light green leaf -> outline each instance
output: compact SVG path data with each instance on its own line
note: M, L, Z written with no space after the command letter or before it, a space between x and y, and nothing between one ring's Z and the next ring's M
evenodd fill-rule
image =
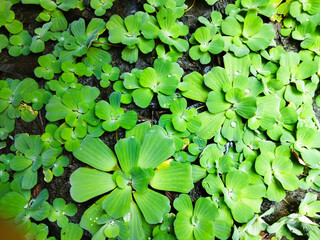
M80 168L70 175L70 182L71 186L70 193L73 199L78 202L83 202L102 194L108 192L116 187L116 185L112 179L112 175L107 173L98 171L98 170L86 168Z
M186 164L177 164L175 165L174 165L156 170L155 173L154 177L150 180L150 185L154 188L159 190L179 192L183 193L187 193L193 188L192 175L192 170L190 165Z
M163 132L157 129L158 130L150 130L146 135L143 142L141 147L139 159L138 164L141 168L150 168L154 169L159 166L159 165L170 157L175 152L175 148L173 140L170 138L165 136Z
M220 67L213 67L210 72L207 73L204 77L204 82L206 86L207 86L216 92L219 92L223 90L223 86L230 84L231 84L231 82L228 77L227 73L225 69Z
M159 223L163 220L163 216L170 211L170 202L168 198L161 194L149 189L148 188L145 192L141 193L135 192L133 193L135 201L136 201L147 223L151 224L155 224Z
M113 190L106 198L103 203L103 207L108 214L114 218L118 218L123 217L128 213L130 209L130 205L132 198L132 188L128 186L125 186L127 187L121 189L119 187Z
M204 220L211 221L218 217L219 213L217 208L213 202L210 200L202 197L198 199L195 204L194 215L195 216L201 221Z
M24 211L24 208L28 201L21 195L19 193L15 192L9 192L0 198L0 210L1 208L0 214L1 218L7 219L16 217L18 215Z
M115 151L117 155L119 162L121 168L124 173L129 173L132 168L137 166L140 149L141 145L139 141L135 138L132 137L128 139L123 139L119 140L115 146Z
M191 224L191 219L192 217L187 215L183 212L178 212L178 213L174 222L174 230L176 235L178 239L182 239L195 240L194 235L193 237L194 231L194 229L192 225Z
M90 136L87 136L81 143L79 148L73 152L73 154L76 158L85 163L99 170L106 171L110 171L114 169L117 163L117 161L116 157L110 148L98 138L94 138Z
M179 197L174 200L173 205L175 209L179 212L183 212L185 214L190 217L193 215L193 206L190 198L189 195L185 194L180 194Z
M141 89L134 90L132 94L133 99L135 104L140 107L143 108L147 108L149 105L152 99L154 94L151 89L147 88L139 88Z

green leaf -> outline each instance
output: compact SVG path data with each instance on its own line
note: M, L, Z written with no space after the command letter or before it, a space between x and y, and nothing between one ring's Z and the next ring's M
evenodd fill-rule
M227 17L222 24L221 27L223 33L230 36L240 36L242 32L242 31L241 27L239 23L236 19L237 18L231 17Z
M24 174L22 178L22 185L21 185L23 189L30 189L34 187L36 185L37 181L37 172L35 171L33 171L32 166L29 166L24 172Z
M83 232L82 228L77 224L72 223L68 223L66 226L61 229L61 240L70 240L68 239L80 240L82 238Z
M211 221L218 217L219 213L217 208L213 202L208 199L200 197L197 201L196 200L194 211L194 216L195 216L200 220L204 220Z
M139 157L138 164L141 168L150 168L154 169L157 167L171 156L172 156L175 151L174 141L170 138L165 136L163 132L157 129L158 130L150 130L146 135L142 144Z
M183 77L183 82L188 84L189 87L187 91L182 91L182 95L187 98L202 102L205 102L208 96L209 91L208 90L204 84L204 80L203 76L199 73L194 71L194 72L191 73Z
M130 64L135 63L138 59L138 47L134 46L133 48L129 48L128 46L124 48L121 54L123 60L129 62Z
M190 198L189 195L185 194L180 194L179 197L174 200L173 205L175 209L179 212L182 212L187 215L191 217L193 214L193 206Z
M249 75L249 70L251 63L250 57L248 55L243 57L236 57L232 54L228 53L226 54L225 54L223 58L224 62L225 69L230 80L234 80L236 78L240 75L244 77L248 77Z
M5 24L6 29L12 34L16 34L20 33L23 29L23 24L19 21L15 19L12 22L8 23Z
M224 68L218 67L213 67L210 72L207 73L204 77L204 82L206 86L207 86L216 92L218 92L222 91L224 86L232 83L230 81L226 71Z
M150 180L150 185L154 188L159 190L170 191L185 193L187 193L193 188L192 175L192 170L190 165L186 164L177 164L175 165L174 165L156 170L155 173L154 177Z
M151 123L148 121L146 121L146 122L138 124L133 128L129 130L126 131L126 133L125 137L128 138L133 137L139 140L141 144L143 142L144 138L147 133L151 128Z
M246 119L248 119L254 116L255 113L257 108L256 105L256 99L253 97L245 97L247 98L242 99L239 103L235 105L236 107L236 112L241 116Z
M289 173L280 173L282 174L275 173L275 177L280 181L282 185L285 190L293 191L299 188L299 180L296 176Z
M224 111L228 109L233 105L224 99L226 98L222 92L211 91L208 95L207 101L206 102L209 112L214 113L219 113Z
M170 202L168 198L161 194L149 189L146 190L146 191L142 193L136 192L133 193L134 198L145 219L147 223L151 224L155 224L159 223L163 220L163 216L170 211Z
M112 191L106 198L103 203L103 207L108 214L114 218L118 218L122 217L129 212L130 208L130 204L132 197L132 188L128 186L125 186L127 187L121 189L119 187Z
M200 220L202 221L198 221L198 222L194 228L194 235L196 239L208 239L212 237L213 233L212 222L205 220Z
M130 210L130 219L129 217L128 222L130 229L130 237L133 239L143 239L145 236L145 234L143 230L143 219L141 213L138 208L136 204L132 201L131 203ZM125 217L126 219L126 216Z
M244 203L240 201L236 202L235 203L235 207L231 208L231 211L234 218L237 222L241 223L245 223L249 221L254 215L254 212L252 208Z
M87 136L82 142L77 150L73 151L73 155L78 159L83 162L99 170L106 171L110 171L114 169L117 163L117 161L116 157L110 148L105 144L98 138L94 138L89 136Z
M70 193L73 199L78 202L83 202L114 189L116 185L112 179L112 175L107 173L98 171L99 170L84 168L80 168L70 175L70 182L71 186Z
M147 108L149 105L152 99L154 94L152 90L148 88L139 88L141 89L134 90L132 94L133 99L135 104L140 107L143 108Z
M15 171L21 171L25 169L30 166L33 162L33 161L29 159L24 156L15 156L11 159L10 164L10 168Z
M138 117L136 112L132 110L125 113L119 118L119 124L122 128L126 129L130 129L134 127L137 121Z
M247 14L244 20L243 31L243 36L247 38L249 38L251 37L258 32L263 25L263 20L259 17L252 13L247 13Z
M60 98L55 95L53 95L50 100L48 104L46 106L46 118L50 121L54 122L65 118L67 115L68 114L72 112L73 111L63 104L62 103Z
M130 174L131 172L132 180L132 185L133 189L134 189L138 192L143 192L147 189L149 181L149 174L145 171L141 170L141 168L137 167L132 169L131 168Z
M268 185L267 194L267 198L272 201L280 202L281 200L285 198L286 194L286 193L280 183L276 180L274 182L273 180L269 186Z
M240 190L244 188L248 183L249 182L249 178L247 174L244 172L235 170L228 173L226 177L226 185L228 189L236 190Z
M24 211L24 208L25 206L28 202L23 196L16 192L8 192L8 193L1 197L0 200L0 206L1 210L0 214L1 218L7 219L16 217L18 215Z
M117 155L119 162L121 168L124 173L129 173L132 168L137 166L138 162L138 159L140 151L141 145L138 139L132 137L128 139L123 139L119 140L115 146L115 151Z
M194 234L194 230L192 225L191 224L191 219L192 217L187 215L183 212L178 212L178 213L174 222L174 230L176 235L178 239L188 239L193 240L195 239L193 235Z

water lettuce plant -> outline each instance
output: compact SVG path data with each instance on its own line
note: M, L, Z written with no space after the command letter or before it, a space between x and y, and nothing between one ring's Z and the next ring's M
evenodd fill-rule
M83 162L95 168L96 169L80 168L71 175L71 195L73 199L79 202L83 202L105 193L110 192L103 201L102 205L107 214L115 218L124 217L130 210L131 203L134 199L146 222L150 224L155 224L161 222L164 215L170 211L169 199L155 191L148 188L149 184L153 189L181 192L188 192L193 186L191 175L191 165L180 164L158 167L171 156L175 151L173 140L165 136L161 129L157 128L142 132L139 130L135 131L139 138L134 135L124 139L119 140L115 147L116 156L100 139L88 137L83 141L79 149L73 152L74 156ZM90 191L82 191L82 189L90 189ZM139 229L132 229L133 232ZM96 151L97 147L101 151Z
M50 121L54 122L60 120L65 120L66 125L60 132L60 137L66 141L65 143L66 147L69 151L72 151L79 147L79 139L83 139L87 134L89 125L96 127L99 123L99 119L96 117L94 109L95 105L95 100L99 94L99 90L96 88L87 86L83 86L79 89L69 89L60 97L53 95L46 107L47 111L46 118Z
M174 100L175 96L174 93L178 87L183 70L178 64L171 62L162 58L159 58L154 61L154 67L148 67L142 71L136 72L138 74L129 74L124 76L124 80L123 84L126 89L132 90L132 96L134 103L138 106L142 108L148 107L155 93L156 94L160 105L164 108L168 108L170 103Z
M38 135L32 135L22 134L20 135L16 135L15 143L14 146L18 153L11 159L10 164L10 168L15 171L17 177L21 178L21 187L24 189L31 189L36 185L38 175L37 171L41 166L45 175L45 181L50 182L53 174L49 168L52 168L58 157L61 154L62 150L61 148L54 148L46 146Z
M109 36L108 40L112 43L121 43L127 46L122 50L122 59L131 63L135 63L138 59L138 55L139 49L142 53L146 54L152 51L155 46L155 43L153 39L146 39L141 33L141 29L145 22L147 22L150 17L148 14L142 12L138 12L134 14L136 15L131 15L127 17L123 20L119 15L113 15L109 20L106 25L109 31Z
M109 103L103 100L98 102L95 107L95 113L98 118L105 121L102 122L102 128L110 132L114 131L121 127L125 129L130 129L134 127L137 121L138 117L136 112L131 110L131 111L124 112L124 109L120 107L121 93L119 92L113 92L110 96Z
M196 44L196 46L192 46L189 51L189 53L190 57L194 60L200 60L201 65L202 64L206 64L210 63L211 59L211 54L215 55L220 53L222 52L224 48L224 44L223 40L220 39L220 35L206 27L202 27L198 28L190 39L191 44Z
M147 39L160 39L163 43L168 45L173 46L180 52L186 52L189 47L188 41L178 37L187 35L189 31L188 26L185 25L177 20L177 13L173 9L169 9L163 8L157 12L156 18L152 16L143 24L141 29L143 36Z
M228 35L224 39L228 50L232 51L237 57L241 57L249 54L250 50L255 52L261 50L266 49L271 43L275 35L272 25L263 23L263 20L254 12L248 11L245 17L243 22L239 22L236 17L232 16L228 16L224 21L221 26L221 30L224 35Z
M174 207L178 212L176 218L174 222L174 227L177 239L198 239L196 240L204 239L208 239L215 236L213 226L213 220L218 216L218 210L214 203L208 199L204 198L200 198L196 201L194 209L191 200L189 196L185 194L181 194L174 202Z
M226 174L225 182L223 182L219 176L213 174L209 174L202 182L203 187L204 187L208 194L216 196L222 195L224 200L226 204L230 209L233 217L237 222L241 223L248 222L254 215L254 213L258 213L262 202L262 197L264 197L266 193L265 187L263 183L260 179L254 183L250 183L250 178L248 174L240 170L233 170Z
M293 163L290 159L291 154L290 149L286 146L281 146L277 147L272 143L260 143L261 153L257 158L255 162L255 168L257 172L264 177L264 182L268 185L267 192L267 198L273 201L281 201L285 196L285 190L293 191L299 187L299 179L295 176L300 175L303 167Z

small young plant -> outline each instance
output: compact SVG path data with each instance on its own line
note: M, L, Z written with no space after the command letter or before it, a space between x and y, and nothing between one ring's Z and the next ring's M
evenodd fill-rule
M121 93L119 92L113 92L110 96L109 103L105 101L100 101L96 104L95 109L95 113L97 117L103 120L102 124L102 128L110 132L115 131L120 127L124 128L125 129L129 129L133 128L136 124L138 118L136 112L132 110L130 111L124 112L124 109L120 107L121 101Z
M299 187L299 180L296 176L302 173L302 166L293 163L290 158L291 154L289 147L283 146L276 147L274 143L270 142L261 142L260 145L261 150L261 154L257 158L255 164L255 168L258 174L264 177L264 183L268 186L266 196L270 200L280 202L286 195L285 190L294 191Z
M136 74L132 75L126 75L124 79L124 87L130 90L133 90L132 94L133 100L138 107L144 108L148 107L155 93L156 93L160 106L164 108L169 108L170 103L175 99L174 93L178 87L183 71L181 67L176 63L171 63L170 61L160 58L159 58L154 61L154 68L150 67L147 68L142 71L136 71Z
M90 6L95 10L94 12L96 16L103 16L106 12L106 10L110 9L113 5L114 0L94 0L90 1Z
M50 169L54 164L57 160L58 156L61 154L62 150L61 148L54 148L46 146L38 135L32 135L30 136L24 133L25 134L16 135L14 146L17 151L16 157L15 155L10 162L10 168L16 172L15 176L21 178L21 184L22 189L29 189L33 188L36 184L38 179L38 169L42 167L45 175L45 181L50 182L52 178L52 173Z
M16 34L20 33L23 29L23 24L19 21L15 19L15 14L11 9L13 2L11 1L6 1L6 0L0 2L0 27L4 26L7 30L8 32L12 34Z
M113 67L109 64L107 63L103 65L102 66L100 71L100 69L96 71L93 72L99 81L100 79L100 86L104 88L106 88L110 86L110 81L115 81L119 79L120 69L117 67Z
M50 28L52 24L50 21L49 23L45 23L41 28L36 28L34 31L36 35L34 37L33 35L32 41L30 45L30 48L31 52L35 53L39 53L45 50L45 42L52 39L52 32L49 31Z
M79 147L80 142L79 140L83 139L87 134L90 127L95 128L99 128L99 119L95 115L94 109L95 105L95 100L98 96L100 92L96 87L83 86L79 89L68 89L60 98L56 95L52 96L49 102L46 106L47 114L46 112L46 117L49 121L54 122L60 120L65 120L65 124L61 124L59 132L61 134L54 138L61 138L67 141L69 140L71 141L65 143L67 150L72 151ZM73 139L76 139L74 143Z
M39 57L38 62L40 66L35 68L34 72L37 78L43 78L47 80L51 80L54 78L54 74L57 74L61 72L61 63L57 60L55 56L51 54L46 54L48 55L41 56Z
M250 50L256 52L265 49L270 46L273 39L275 35L273 28L271 24L264 24L262 19L253 12L249 11L246 15L244 19L243 23L238 21L236 17L230 16L225 19L221 26L222 33L228 36L223 38L225 41L225 46L238 57L241 57L249 54Z
M7 48L7 47L9 43L9 41L6 35L0 34L0 53L1 53L3 49Z
M185 9L187 9L188 6L185 4L185 0L147 0L147 4L146 2L143 6L146 12L151 13L157 12L157 10L166 9L171 9L175 11L177 15L177 18L183 17Z
M54 35L54 38L58 40L58 44L56 46L55 51L55 55L59 57L60 62L68 61L73 62L77 57L81 57L85 55L89 50L94 41L98 39L99 35L103 33L106 29L106 23L102 19L94 18L89 22L87 27L86 27L84 19L80 18L80 19L71 23L67 31Z
M30 52L30 47L32 40L32 38L30 34L25 30L23 30L18 34L10 36L9 40L8 51L9 55L14 56L12 57L17 57L21 55L28 55Z
M209 28L205 27L199 27L195 32L189 40L191 44L195 45L197 46L192 46L189 51L189 53L190 57L194 60L200 60L200 63L205 65L211 62L211 54L215 55L220 53L223 51L224 47L224 42L220 39L220 35L215 32L209 30Z
M175 219L174 224L174 229L176 236L178 240L183 239L194 239L199 240L212 238L215 234L213 226L213 222L219 214L218 210L214 203L210 200L205 198L201 198L197 199L194 209L191 200L189 196L185 194L181 194L174 202L173 204L175 208L178 212Z
M135 63L138 59L138 55L139 49L142 53L146 54L152 51L155 47L155 43L153 39L147 39L141 35L141 26L151 17L146 13L138 12L134 15L127 16L124 20L118 15L113 15L109 20L106 25L109 31L109 36L108 40L112 43L121 43L126 46L122 52L122 59L130 63Z
M185 132L187 129L190 133L194 133L199 130L201 126L201 122L197 115L197 111L195 108L187 109L187 102L185 98L178 98L171 103L169 108L172 113L173 114L166 114L162 115L159 121L161 121L161 118L169 118L172 122L174 129L180 132Z
M49 196L47 189L42 190L39 195L35 198L31 198L30 191L23 191L19 188L20 184L17 180L14 180L10 186L12 190L6 193L0 197L0 210L1 208L0 217L3 219L10 220L14 220L18 227L23 231L27 232L32 229L32 224L31 219L34 219L36 221L41 221L48 217L51 206L46 200L50 197Z
M185 39L179 38L187 35L189 31L188 26L185 25L177 20L177 13L172 9L165 9L165 8L158 11L156 19L152 16L143 24L141 29L143 36L147 39L160 39L163 43L168 45L173 46L180 52L186 52L189 48L189 44Z
M52 208L48 216L49 221L53 222L57 221L57 225L61 228L62 228L68 225L69 221L67 216L71 217L75 215L77 212L77 208L75 204L73 203L66 204L65 200L62 198L55 198L53 202Z
M241 223L245 223L254 217L254 213L260 212L260 206L262 202L262 197L264 197L266 193L265 187L261 179L253 183L250 182L250 176L246 173L240 170L234 170L227 173L224 182L222 182L221 178L214 174L209 174L202 182L203 187L204 187L208 194L216 196L223 195L225 203L230 209L233 217L237 222Z
M316 216L316 213L320 211L320 203L317 199L316 194L308 192L301 202L299 206L299 210L298 213L293 213L287 216L281 218L270 226L267 229L269 233L275 233L276 237L280 238L283 236L291 240L296 239L296 236L305 237L310 237L307 239L317 239L320 233L320 231L317 223L311 220L310 217Z

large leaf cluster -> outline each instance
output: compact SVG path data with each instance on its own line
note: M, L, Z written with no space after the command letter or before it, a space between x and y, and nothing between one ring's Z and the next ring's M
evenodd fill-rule
M292 239L298 236L306 236L310 239L317 239L319 232L314 220L320 210L316 195L308 193L301 203L297 212L283 218L269 226L262 218L274 210L261 213L262 201L285 201L286 193L300 188L320 191L320 141L319 124L312 106L319 83L319 3L315 0L290 0L283 2L275 0L238 0L225 8L225 15L212 10L209 18L199 17L194 29L184 24L189 16L184 16L185 12L192 11L193 6L188 7L184 0L145 0L140 10L127 16L106 14L106 10L112 7L114 0L93 0L89 3L76 0L21 0L22 4L36 4L43 8L36 20L40 23L32 34L23 29L22 23L16 20L12 6L20 0L7 0L0 3L0 24L4 34L0 34L0 50L14 57L31 53L43 53L38 59L39 66L33 70L40 83L29 77L21 81L8 78L0 81L0 148L5 148L7 142L13 145L0 158L0 217L11 220L26 232L27 239L50 239L47 221L56 222L61 229L61 239L81 239L84 229L92 234L92 239L229 239L259 239L262 230ZM69 223L69 218L76 214L75 205L59 197L48 203L48 191L40 184L43 177L49 187L53 178L70 173L71 198L79 204L86 202L92 205L83 213L79 224ZM274 26L267 20L283 22L281 34L300 41L301 51L289 51L276 44ZM23 121L46 125L41 135L14 132L15 121ZM89 20L80 18L68 23L69 16L65 17L71 9L83 10L85 5L94 9L96 17ZM107 51L114 46L120 49L126 67L113 66L118 60ZM79 160L84 166L74 170L69 164L69 159L62 155L63 150L68 150L72 162ZM142 69L137 69L140 51L150 59ZM202 196L190 197L195 186L199 186ZM194 68L186 63L191 59L202 64ZM144 114L149 111L156 119L146 119ZM107 140L114 137L117 143L112 147ZM45 111L46 119L42 119L38 111ZM210 6L218 1L206 0ZM53 52L46 51L53 44ZM143 109L133 111L133 106Z

